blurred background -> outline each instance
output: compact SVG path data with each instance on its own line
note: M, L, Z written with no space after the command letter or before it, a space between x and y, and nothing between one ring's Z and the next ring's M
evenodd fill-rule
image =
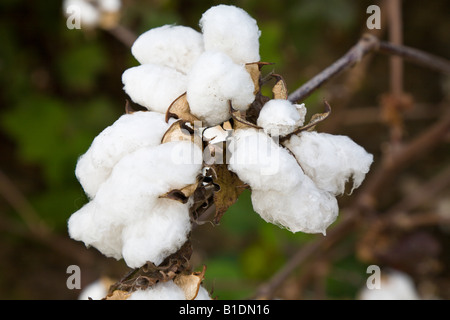
M87 150L94 137L123 114L126 97L122 89L121 76L124 70L138 64L119 34L100 28L67 29L61 1L1 0L0 8L0 299L76 299L81 291L67 289L67 266L75 264L81 267L82 288L101 277L120 278L129 270L123 262L104 257L95 250L70 239L67 234L67 219L88 200L74 175L77 158ZM402 271L409 275L422 298L450 299L450 186L444 182L417 205L402 211L402 217L432 214L433 219L404 228L379 223L387 212L433 183L450 165L448 130L442 142L401 169L390 184L379 193L374 210L363 215L364 220L324 251L296 268L276 291L275 297L285 299L357 299L368 278L367 267L372 264ZM381 7L382 29L373 31L380 39L389 40L384 3L375 1L331 0L289 0L195 1L155 0L143 1L123 0L119 25L136 35L165 24L185 25L197 29L201 14L210 7L220 3L238 5L256 19L261 30L260 46L261 60L276 63L264 68L263 73L274 71L284 77L291 92L342 56L366 33L367 7L375 3ZM192 236L194 252L191 263L196 271L206 264L205 287L219 299L242 299L250 297L300 250L323 236L289 232L264 222L252 209L250 193L246 191L224 216L219 226L205 224L197 228ZM326 98L334 109L328 120L318 126L318 131L347 135L375 156L374 169L392 142L396 124L390 122L383 107L383 96L391 91L389 56L376 54L366 57L358 68L338 76L305 100L309 114L322 110L322 100ZM401 111L401 141L411 141L440 119L449 105L450 77L427 68L404 62L403 89L411 98L408 108ZM444 0L420 1L403 1L403 43L448 59L450 55L450 2ZM352 195L339 197L340 208L346 208L358 194L358 190Z

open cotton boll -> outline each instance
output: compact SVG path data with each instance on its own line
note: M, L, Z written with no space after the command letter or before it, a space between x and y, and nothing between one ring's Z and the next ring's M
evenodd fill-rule
M122 257L122 248L126 239L121 235L127 227L141 223L143 227L147 218L165 200L158 197L174 189L180 189L187 185L194 183L201 169L201 163L190 162L189 156L200 157L202 152L199 147L189 141L174 141L154 147L150 146L139 149L123 157L114 167L109 178L101 185L94 199L71 216L68 224L70 236L76 240L83 241L86 245L95 247L105 255L118 259ZM171 200L175 204L166 210L166 214L181 215L185 214L185 219L190 218L185 208L177 208L177 201ZM178 157L187 155L182 163ZM166 248L161 254L167 253ZM179 244L167 243L174 246ZM162 237L159 241L166 241ZM182 232L179 236L184 236Z
M336 219L338 215L338 206L336 198L329 193L325 191L318 189L308 177L305 175L303 181L293 188L282 191L278 191L262 189L252 189L252 193L251 197L254 210L266 221L285 228L292 232L319 233L326 234L326 230Z
M296 160L286 149L274 142L272 138L265 134L262 130L252 129L242 129L236 131L229 145L231 156L229 162L229 169L237 174L242 181L249 184L252 189L258 189L282 191L294 187L302 180L304 175Z
M256 21L247 12L240 8L229 5L219 5L210 8L203 14L199 24L202 30L204 40L205 50L212 51L220 51L226 54L232 58L234 62L240 64L244 63L257 62L260 60L259 49L259 38L261 34Z
M145 107L149 110L159 112L165 114L168 108L174 100L186 91L187 81L186 75L172 68L167 67L154 64L144 64L126 70L122 76L122 81L124 85L124 89L133 101Z
M104 129L93 141L86 153L79 158L75 171L76 176L80 182L87 195L92 199L100 186L109 176L115 164L123 157L127 154L145 146L154 146L159 145L164 134L168 128L164 115L154 112L144 112L140 111L130 114L124 114L110 126Z
M122 234L122 240L123 244L122 253L124 259L127 265L132 268L138 268L150 261L157 265L163 262L165 258L174 253L187 241L191 226L189 212L189 206L173 200L165 199L158 199L158 203L146 217L126 226Z
M336 195L341 194L345 192L345 184L351 178L353 181L353 189L359 187L368 171L373 161L373 156L366 151L347 136L333 135L325 133L309 132L302 132L299 136L295 135L290 138L285 144L295 156L305 172L315 183L320 188Z
M306 109L303 104L299 105L293 104L288 100L276 99L272 99L265 104L261 110L257 120L257 125L263 128L266 133L272 136L284 136L292 132L297 128L303 125L306 113Z
M203 53L194 64L188 75L187 94L187 99L190 107L191 113L203 121L209 126L214 126L228 120L231 116L228 101L231 100L234 109L239 110L246 110L255 99L254 90L254 85L250 75L246 70L244 66L235 64L228 56L220 52L208 52Z
M157 28L151 29L138 37L131 49L133 56L142 64L156 64L166 66L174 69L185 74L190 70L194 62L204 51L203 38L200 32L188 27L182 26L165 25Z

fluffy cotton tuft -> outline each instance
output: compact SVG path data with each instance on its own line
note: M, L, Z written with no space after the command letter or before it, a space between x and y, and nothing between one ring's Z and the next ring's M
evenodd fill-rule
M229 169L237 174L242 181L249 184L253 189L274 190L281 192L286 189L290 189L299 183L303 179L303 174L295 159L287 150L280 146L261 130L252 129L236 130L228 148L231 152L231 156L229 162Z
M204 51L203 39L202 34L191 28L183 26L176 26L166 25L164 26L152 29L140 35L133 45L131 49L133 56L142 64L156 64L172 68L185 74L190 70L194 62Z
M205 50L218 51L225 53L233 59L235 63L241 64L246 63L257 62L260 60L259 49L259 38L261 34L256 21L245 10L229 5L218 5L207 10L202 16L200 23L204 39Z
M105 255L119 259L123 257L128 266L134 268L142 266L147 260L158 265L169 255L177 251L187 239L190 230L189 205L158 197L174 189L180 189L187 185L194 183L201 169L201 163L192 162L188 159L180 160L180 155L190 155L194 154L197 159L202 156L200 148L188 141L175 141L152 147L144 147L125 156L114 166L110 176L101 186L93 199L70 217L68 224L70 236L74 239L82 241L88 246L93 246Z
M292 132L297 128L303 125L305 119L306 111L304 104L299 105L293 104L288 100L276 99L272 99L265 104L261 110L257 121L257 125L263 128L266 133L272 136L284 136Z
M149 110L159 112L164 114L174 100L186 91L187 83L187 79L185 75L172 68L153 64L145 64L139 66L133 67L125 71L122 76L122 81L124 85L124 89L133 101L145 107Z
M143 147L159 145L168 125L165 121L164 115L153 112L143 112L141 111L130 114L124 114L113 124L102 131L93 141L87 152L79 158L75 171L77 177L87 195L92 199L95 195L100 186L109 176L115 164L127 154Z
M234 109L239 110L246 110L255 99L254 90L254 85L250 75L246 70L244 66L235 64L228 56L223 53L217 52L204 52L195 63L188 75L187 94L187 98L192 114L198 117L209 126L214 126L228 120L231 116L228 101L231 100Z
M234 139L230 145L231 155L229 169L236 173L242 181L249 184L252 190L252 202L254 210L266 221L283 227L293 232L325 233L327 227L336 220L338 213L337 201L331 194L316 187L312 180L305 175L295 159L286 149L276 143L261 130L247 129L235 131Z
M353 181L353 189L359 187L368 171L373 161L373 156L365 151L362 147L358 145L347 136L333 135L325 133L309 132L302 132L299 136L293 135L289 141L285 144L295 156L305 172L314 182L320 188L336 195L344 193L346 182L351 178Z
M252 193L251 197L254 210L267 222L286 228L292 232L319 233L326 234L326 230L336 219L338 215L338 206L336 198L329 193L325 191L318 189L312 181L305 175L303 181L293 188L282 191L264 190L252 189Z

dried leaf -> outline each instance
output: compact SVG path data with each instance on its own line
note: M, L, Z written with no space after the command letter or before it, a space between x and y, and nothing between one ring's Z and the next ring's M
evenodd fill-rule
M165 119L167 123L168 122L170 118L181 119L192 123L195 121L200 121L198 118L191 114L190 108L187 99L187 95L188 94L184 93L172 102L172 103L167 110Z
M174 122L165 133L163 137L161 142L162 144L173 141L194 141L194 137L193 136L194 130L190 127L187 125L187 121L181 120Z
M164 198L173 200L178 201L184 204L188 202L190 196L193 195L200 183L200 180L196 182L196 183L188 185L185 187L181 189L175 189L168 192L160 196L159 198Z
M217 164L211 167L211 168L214 173L213 178L213 183L218 186L218 190L214 192L214 201L216 208L214 219L214 223L218 224L223 215L227 210L230 206L236 202L239 196L244 190L246 186L239 178L235 173L228 170L227 164Z
M241 115L240 111L236 110L233 109L232 104L230 99L229 104L229 108L232 118L234 121L234 130L246 128L251 128L262 129L262 128L252 123L241 117Z
M179 287L183 290L185 294L186 300L194 300L197 296L201 284L204 278L204 276L206 269L206 265L201 272L195 272L191 274L181 274L175 277L173 281Z
M185 273L189 272L190 267L189 264L189 260L192 254L192 247L189 239L179 250L165 259L160 265L156 266L152 263L148 262L141 267L133 270L119 281L110 287L110 288L108 297L116 291L132 292L139 289L144 290L157 283L172 280L179 274Z
M115 290L113 293L107 296L106 296L105 300L127 300L131 295L131 293L126 291L119 290Z
M277 74L272 74L272 77L276 78L277 81L272 90L274 100L275 99L280 99L287 100L288 98L288 92L286 84L282 76Z
M139 111L148 111L148 109L135 103L134 103L127 99L126 101L125 108L125 113L128 114L132 114Z

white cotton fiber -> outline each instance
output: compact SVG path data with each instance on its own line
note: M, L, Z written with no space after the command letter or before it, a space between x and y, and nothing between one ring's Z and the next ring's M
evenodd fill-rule
M284 148L275 142L261 130L253 129L242 129L234 132L233 138L230 143L228 148L231 153L231 157L229 161L229 169L237 174L242 181L249 184L252 189L273 190L281 191L290 189L299 183L302 179L304 175L294 157Z
M257 125L263 128L266 133L272 136L284 136L292 132L303 125L306 113L306 109L303 104L299 105L293 104L288 100L276 99L272 99L265 104L261 110L257 120Z
M291 151L301 165L304 171L315 183L320 188L336 195L345 193L345 184L349 179L353 179L353 188L352 190L360 186L373 161L373 156L366 151L347 136L333 135L325 133L309 132L302 132L299 136L295 135L285 144Z
M187 79L185 75L172 68L153 64L145 64L139 66L133 67L125 71L122 76L122 81L124 85L124 89L133 101L145 107L149 110L159 112L165 114L168 108L174 100L186 91Z
M230 160L229 169L237 174L241 180L249 185L252 191L252 202L254 210L266 221L282 227L294 232L302 231L308 233L325 233L328 226L335 221L338 215L338 205L334 196L329 192L319 189L314 183L303 171L292 154L287 150L275 142L261 130L251 129L242 129L235 132L229 148L232 154Z
M188 76L187 93L187 99L190 107L191 113L203 121L209 126L214 126L228 120L231 116L228 101L231 100L234 109L239 110L246 110L254 100L254 85L250 75L246 70L244 66L235 64L227 55L219 52L208 52L202 54L193 66Z
M176 252L187 240L191 228L189 212L189 208L187 204L183 204L173 200L165 199L158 199L157 204L145 217L126 226L122 234L123 243L122 254L127 265L132 268L137 268L143 265L148 261L152 261L155 265L159 265L168 256Z
M195 61L204 50L203 39L202 34L191 28L183 26L178 26L166 25L158 28L151 29L138 37L131 49L133 56L142 64L155 64L169 67L186 74L191 68Z
M242 9L229 5L219 5L209 9L203 14L199 24L202 30L204 40L205 50L220 51L231 57L235 63L241 64L246 63L257 62L260 60L259 49L259 38L261 34L256 21L246 12Z
M74 239L82 241L88 246L93 246L106 255L118 259L123 256L124 247L130 247L129 241L141 250L138 255L128 249L126 262L131 267L139 267L142 257L150 259L154 263L159 263L169 254L178 250L187 238L187 234L190 230L189 215L187 205L180 204L174 200L161 199L160 196L174 189L180 189L187 185L194 183L201 169L201 162L192 163L187 161L180 162L178 154L194 155L201 158L201 149L189 141L177 141L163 144L155 147L151 146L141 148L123 157L114 167L109 178L101 185L94 199L70 217L68 224L70 236ZM151 246L146 246L148 238L131 235L128 228L140 230L137 234L151 233L150 237L154 236L159 232ZM173 234L170 230L176 230L177 234ZM173 202L170 206L167 201ZM157 215L150 219L152 214Z
M141 111L130 114L124 114L113 124L102 131L93 141L87 152L79 158L76 168L75 173L88 197L93 198L101 184L108 178L115 164L123 157L129 153L146 146L154 146L159 145L164 134L168 127L164 115L154 112L144 112Z
M127 300L186 300L185 295L183 290L179 287L171 280L165 282L161 282L147 288L148 289L134 291L131 295Z
M287 229L292 232L319 233L325 234L327 229L336 219L338 215L338 205L335 197L326 191L319 190L307 176L304 176L303 181L293 188L280 191L252 189L252 193L251 197L254 210L266 221Z

